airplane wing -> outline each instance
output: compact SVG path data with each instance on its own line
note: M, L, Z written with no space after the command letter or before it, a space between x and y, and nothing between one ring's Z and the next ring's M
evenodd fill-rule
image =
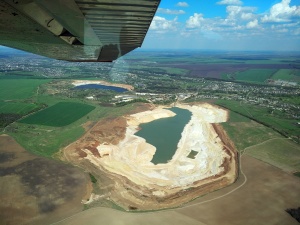
M141 46L160 2L160 0L0 0L0 45L6 46L41 55L52 58L71 61L90 61L101 62L112 61Z

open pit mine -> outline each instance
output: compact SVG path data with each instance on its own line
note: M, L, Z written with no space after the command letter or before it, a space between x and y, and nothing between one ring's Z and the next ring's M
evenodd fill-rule
M83 168L94 175L98 180L91 196L85 203L89 204L94 201L100 201L104 199L112 201L126 210L154 210L179 206L198 197L232 184L237 179L238 169L238 158L234 145L219 124L228 120L228 112L221 108L206 103L189 105L177 104L176 107L189 110L192 114L191 118L184 128L177 146L177 149L171 160L163 164L153 164L151 161L156 151L156 147L150 144L144 139L135 135L141 123L147 123L157 119L171 117L176 114L162 106L158 107L151 106L148 110L117 118L101 120L95 125L80 139L64 149L64 155L67 160Z

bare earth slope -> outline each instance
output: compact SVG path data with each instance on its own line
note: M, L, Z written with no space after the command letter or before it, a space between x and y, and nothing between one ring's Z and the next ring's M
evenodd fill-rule
M106 187L109 194L105 196L127 210L151 210L178 206L195 198L231 184L237 179L237 154L233 145L220 126L216 124L227 120L227 111L208 104L198 105L177 105L177 107L184 108L192 112L191 119L184 129L175 154L168 163L155 165L151 161L156 149L142 138L134 135L139 129L139 124L149 122L160 118L173 117L174 113L161 107L119 118L103 121L97 125L81 139L66 148L64 152L67 159L91 172L98 178L105 176L110 188ZM193 149L196 154L195 158L187 157ZM103 188L103 183L99 183L99 189Z

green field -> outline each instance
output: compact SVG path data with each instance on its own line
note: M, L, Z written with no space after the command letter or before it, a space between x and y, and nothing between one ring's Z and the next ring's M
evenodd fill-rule
M291 172L300 171L300 146L290 140L286 139L274 139L265 142L259 145L248 148L245 153L262 160L284 170L284 171Z
M45 83L50 81L51 80L35 79L1 79L0 84L0 100L14 100L27 99L33 97L37 92L38 86Z
M285 119L280 111L273 114L270 113L267 108L265 108L253 105L249 105L241 104L240 102L232 100L222 100L220 99L215 102L219 105L229 109L239 114L241 114L247 117L264 124L288 136L295 136L299 135L300 131L300 127L296 125L298 121L295 119Z
M232 111L230 111L229 114L229 118L228 122L234 123L235 122L248 122L252 121L248 118L236 113Z
M103 107L95 104L95 110L93 110L87 115L82 117L76 121L68 125L61 127L46 126L40 125L20 123L15 123L9 126L5 131L11 136L27 150L35 154L47 157L53 157L60 149L77 140L80 136L84 134L85 130L82 125L89 121L90 122L94 123L104 118L121 116L126 114L135 108L135 107L141 103L137 103L119 107ZM41 98L44 100L48 100L52 105L54 101L63 101L60 99L52 98L49 96L46 98Z
M55 153L56 153L62 148L66 146L79 138L84 133L84 129L80 125L68 126L59 128L55 127L52 129L48 127L44 127L39 125L34 125L22 124L20 123L12 126L18 129L12 132L8 132L10 136L14 137L16 141L22 145L26 150L37 155L48 157L53 157Z
M300 146L287 138L283 138L281 135L270 128L251 120L239 114L230 111L230 117L228 121L222 124L226 132L234 143L238 151L243 152L258 159L280 168L285 171L290 172L300 171Z
M235 77L236 80L243 81L254 82L261 83L266 82L264 81L268 79L278 70L274 69L250 69L248 70L236 73L234 77Z
M59 127L67 125L79 119L88 113L92 111L96 107L89 105L80 103L68 102L60 102L44 110L43 110L21 120L20 122L28 124L34 124L50 126Z
M253 121L248 121L250 122L232 122L222 123L222 125L231 139L234 143L238 151L241 151L247 147L249 147L253 145L258 144L264 141L268 140L272 138L281 138L282 136L268 127L264 126Z
M32 103L16 102L1 102L0 100L0 113L12 113L21 114L25 114L33 110L37 107L37 105Z
M281 69L277 71L271 78L275 80L282 80L296 82L300 82L300 70L298 69Z
M185 75L188 71L189 70L179 68L171 67L173 68L169 67L159 67L162 69L166 71L166 73L170 74Z

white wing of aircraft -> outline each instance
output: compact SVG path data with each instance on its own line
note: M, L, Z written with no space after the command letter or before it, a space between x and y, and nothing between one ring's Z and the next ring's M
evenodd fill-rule
M57 59L72 61L93 61L98 62L112 61L142 45L145 36L160 2L160 0L0 0L0 45L6 46Z

